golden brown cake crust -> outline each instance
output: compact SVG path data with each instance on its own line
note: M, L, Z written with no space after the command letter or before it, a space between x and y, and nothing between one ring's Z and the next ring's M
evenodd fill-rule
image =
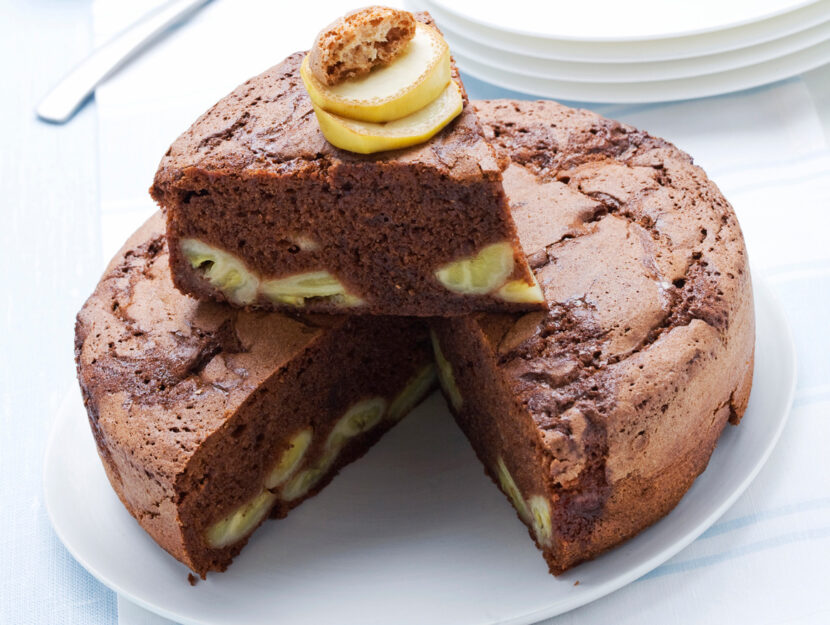
M310 426L314 434L307 453L307 463L326 454L325 442L332 428L350 406L368 398L382 397L388 402L432 359L423 325L406 318L290 317L275 313L247 312L209 301L201 302L177 292L170 277L163 219L158 213L123 246L79 314L76 325L75 347L78 375L93 434L110 483L128 510L159 545L198 574L224 569L246 543L246 539L218 549L208 545L204 530L262 492L264 480L292 435ZM342 447L317 483L303 495L285 500L279 491L270 515L281 516L323 487L340 468L363 454L395 421L384 418L373 428L352 438Z
M751 386L754 342L754 316L750 275L741 231L731 206L690 157L665 141L587 111L570 109L552 102L496 101L474 103L487 135L500 157L510 160L503 177L521 241L550 306L549 312L518 315L486 315L436 322L440 342L452 363L465 402L457 418L492 475L498 453L514 459L509 469L523 493L547 493L553 502L554 544L543 551L553 573L559 573L639 532L670 511L704 467L726 422L737 423L745 410ZM504 396L512 398L494 417L491 404Z

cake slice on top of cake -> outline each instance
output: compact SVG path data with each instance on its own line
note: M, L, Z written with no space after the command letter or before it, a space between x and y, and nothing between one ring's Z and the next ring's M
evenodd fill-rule
M501 168L468 100L428 15L418 14L416 31L402 59L425 58L431 69L415 88L393 93L378 106L354 106L361 89L337 93L300 70L306 53L298 53L245 83L214 106L176 140L162 160L150 193L165 211L175 286L184 292L251 308L423 316L454 316L477 310L510 311L541 309L544 305L519 243L502 186ZM419 137L428 135L448 120L441 117L431 131L431 106L440 118L458 97L459 114L427 141L398 150L361 154L335 147L321 132L321 122L341 139L358 143L407 139L395 133L411 119ZM362 111L381 116L406 115L401 119L378 122L344 118ZM314 106L302 79L316 85ZM410 109L423 104L423 96L436 100L414 113ZM377 90L395 82L378 79ZM375 81L375 73L354 80Z
M550 309L521 315L480 314L432 322L440 379L458 422L491 477L509 497L545 557L551 571L557 574L627 539L668 513L703 471L726 422L738 423L748 402L753 370L754 320L750 275L743 239L734 212L718 190L688 156L666 142L619 123L549 102L477 102L479 116L500 156L513 160L503 175L520 236Z

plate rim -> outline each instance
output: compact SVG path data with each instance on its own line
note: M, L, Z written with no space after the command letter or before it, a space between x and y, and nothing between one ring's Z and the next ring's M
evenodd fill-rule
M778 443L791 414L797 385L797 355L791 329L778 298L769 286L765 272L760 272L752 268L753 304L757 304L759 291L770 306L767 310L777 319L779 328L784 328L783 344L786 348L789 365L792 369L792 373L785 403L786 408L775 430L753 468L744 478L736 489L715 509L706 517L706 521L700 524L680 540L673 542L665 549L635 569L640 571L636 575L627 573L615 579L613 583L622 578L628 578L624 583L585 602L563 611L551 612L543 609L530 614L497 623L496 625L528 625L566 613L583 605L587 605L624 587L656 568L687 547L712 526L744 493L764 467ZM645 533L653 525L641 530Z
M462 14L454 7L445 1L439 0L430 0L432 4L451 14L455 17L476 25L504 32L520 38L531 37L539 39L593 43L619 43L648 42L658 40L675 39L709 34L743 27L761 22L774 20L784 15L821 3L824 0L798 0L788 7L773 10L763 15L750 18L739 19L716 27L707 27L683 31L669 32L653 35L601 36L577 36L565 34L553 35L546 35L536 32L500 25L488 20L478 19L473 19L466 15Z
M799 33L830 20L830 11L816 9L817 2L801 7L790 14L778 16L778 24L773 24L775 18L713 33L694 35L679 39L687 44L691 41L697 41L698 45L693 49L677 45L678 39L656 39L648 41L622 42L618 41L592 42L581 40L560 40L529 36L521 37L521 42L504 38L500 35L517 36L499 29L471 22L447 12L433 0L407 0L415 8L430 11L440 27L459 33L483 46L540 59L575 62L624 63L667 61L718 54L756 45ZM582 51L560 52L569 48L580 47ZM659 52L653 52L656 45L666 48ZM652 48L652 52L646 53L647 48ZM781 19L787 19L782 26ZM715 38L723 40L714 43ZM631 52L638 49L637 55Z
M488 47L449 28L443 29L451 35L453 54L460 53L461 57L500 71L530 79L540 78L546 80L564 81L580 84L596 84L617 85L633 83L656 83L673 80L705 77L714 74L753 66L803 51L827 41L830 36L830 13L827 20L798 32L768 41L720 53L673 60L609 63L586 61L563 61L538 58ZM604 66L605 71L616 70L624 65L627 71L623 77L605 78L587 75L575 77L558 76L553 73L544 74L537 71L524 69L520 64L523 58L535 63L541 62L573 67L573 71L578 71L580 66ZM691 68L682 69L680 73L671 76L631 77L631 71L654 72L657 66L672 66L678 61L694 64ZM769 48L758 57L734 59L739 56L756 54L758 48ZM502 61L508 54L514 67L510 67ZM724 60L724 56L731 57L732 60Z
M770 60L736 69L694 77L655 81L614 83L592 82L588 83L528 77L490 68L494 72L498 72L494 82L492 77L488 78L480 63L461 55L457 55L461 72L491 85L531 95L558 101L633 104L683 101L725 95L759 87L788 79L830 62L830 39L793 53ZM708 84L693 93L670 88L666 83L683 83L687 86L690 82ZM549 85L558 82L552 89L562 89L558 95L535 86L541 84ZM716 87L712 81L721 81L729 84L729 88ZM607 89L601 94L583 91L592 88ZM634 95L620 95L618 91L624 88L630 90ZM743 82L731 82L737 76L743 77Z
M791 329L778 298L769 286L765 273L751 268L753 295L753 305L757 315L759 299L764 299L765 308L778 329L782 329L781 343L786 355L786 368L791 370L783 412L777 421L777 425L751 469L734 489L693 529L646 560L612 579L569 601L560 602L544 608L497 621L481 621L482 625L528 625L562 614L591 603L624 587L651 571L684 549L714 524L746 490L764 466L777 445L791 414L797 382L797 355ZM52 422L44 453L41 477L44 503L52 528L66 549L81 566L102 584L127 600L150 612L183 625L205 625L205 622L165 608L134 594L122 584L107 577L85 557L67 537L62 526L56 522L48 479L51 467L58 457L54 452L57 437L61 432L61 425L70 421L65 417L72 409L72 404L78 401L78 391L76 387L65 395ZM649 532L659 521L640 532ZM623 546L626 542L610 551Z

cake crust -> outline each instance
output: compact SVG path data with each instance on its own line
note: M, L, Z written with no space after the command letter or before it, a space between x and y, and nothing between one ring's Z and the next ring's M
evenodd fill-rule
M553 573L559 573L620 543L669 513L704 469L726 423L738 424L746 408L752 383L754 328L751 279L741 231L732 207L690 157L665 141L620 123L550 102L474 102L486 139L496 148L489 162L504 169L504 183L522 244L545 295L548 310L507 314L483 313L430 321L462 399L453 412L489 475L512 497L497 467L503 462L522 497L544 497L551 504L548 537L520 510ZM401 387L426 359L422 327L415 320L336 316L295 316L233 309L211 301L198 302L176 291L171 280L163 221L157 215L126 244L79 315L76 331L77 368L93 431L110 481L127 508L162 547L200 574L223 569L245 541L217 550L205 548L202 529L257 493L263 463L235 467L229 459L244 457L259 444L284 447L284 434L302 425L289 419L270 429L261 415L286 397L296 413L308 409L309 392L289 392L334 384L327 376L351 361L405 357L367 377L381 395ZM158 184L190 184L250 167L251 180L310 167L312 178L321 170L304 159L245 161L237 143L222 155L223 131L211 149L185 136L157 177ZM365 389L357 382L342 393L325 393L312 410L337 414L362 396ZM316 493L339 467L359 456L384 432L384 425L346 449L330 474L306 494ZM319 361L329 363L324 372L297 387L302 374ZM359 353L334 360L335 347L357 344ZM300 500L274 503L271 516L282 516ZM217 298L197 280L184 290ZM170 257L174 264L181 235L173 227ZM288 142L302 123L268 139ZM203 148L204 163L179 167ZM174 274L179 286L195 274ZM216 243L207 229L198 233ZM252 110L247 99L239 112ZM225 477L208 481L208 472Z
M127 509L158 544L198 574L224 569L245 545L249 531L226 544L212 545L205 532L212 526L262 494L272 517L280 517L325 486L341 467L361 456L421 398L403 405L393 419L389 413L365 431L347 431L348 440L333 439L333 430L350 408L367 400L391 408L396 395L432 361L423 324L404 318L291 317L280 314L238 310L210 301L200 302L182 294L171 283L162 216L156 215L124 245L77 317L75 347L79 381L98 450L112 486ZM290 439L307 428L313 435L297 471L322 466L305 491L297 485L297 494L287 495L284 484L264 487L276 460L291 446Z
M271 310L426 316L463 314L476 310L518 311L542 308L539 302L506 301L495 292L456 292L440 282L435 272L449 264L472 257L491 244L506 244L509 269L504 281L533 282L503 191L500 166L466 97L463 112L428 142L405 149L364 156L335 148L323 137L298 71L305 53L298 53L242 85L214 106L173 143L161 162L150 192L165 211L174 281L181 291L200 297ZM328 271L342 286L353 304L344 310L342 298L316 297L285 303L262 292L236 303L186 259L181 246L191 238L233 255L261 281L287 279L310 272ZM452 78L461 84L456 69ZM432 23L421 14L417 19Z
M551 102L494 101L476 103L478 115L499 156L510 161L503 176L522 244L545 295L550 311L520 315L482 314L434 322L439 344L449 362L463 401L455 416L492 478L499 484L498 464L500 456L524 496L539 494L551 501L552 538L547 545L531 530L553 573L559 573L631 537L669 512L705 467L726 422L738 423L746 408L751 387L754 345L754 317L750 275L741 231L731 206L690 157L665 141L625 125Z

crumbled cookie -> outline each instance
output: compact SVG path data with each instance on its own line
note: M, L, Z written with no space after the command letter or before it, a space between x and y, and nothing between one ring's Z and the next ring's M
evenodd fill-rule
M319 33L310 52L309 62L312 73L322 83L331 86L348 79L366 75L376 67L388 64L400 54L415 34L416 21L410 12L377 6L371 6L348 13L325 28Z

